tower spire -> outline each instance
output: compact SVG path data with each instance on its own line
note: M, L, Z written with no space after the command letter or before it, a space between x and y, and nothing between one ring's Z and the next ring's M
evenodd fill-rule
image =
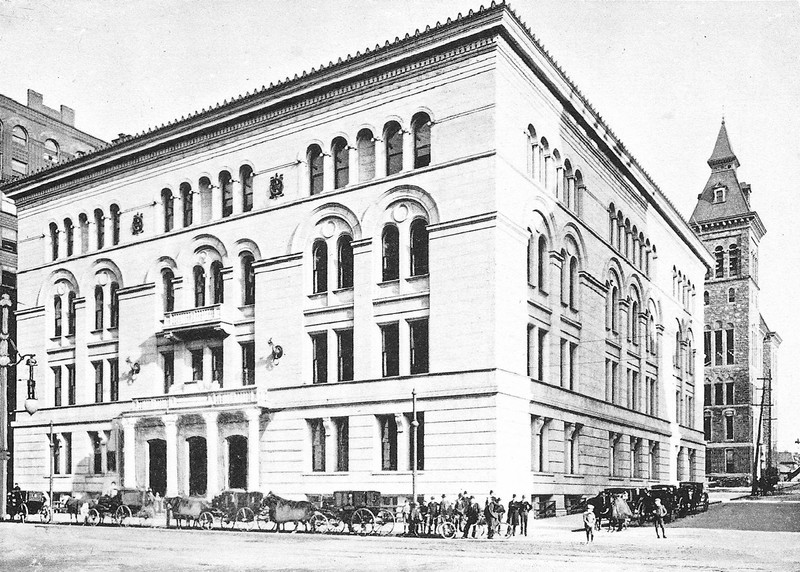
M735 169L739 166L739 162L732 149L727 132L724 115L723 115L720 128L712 154L707 163L713 170L728 169Z

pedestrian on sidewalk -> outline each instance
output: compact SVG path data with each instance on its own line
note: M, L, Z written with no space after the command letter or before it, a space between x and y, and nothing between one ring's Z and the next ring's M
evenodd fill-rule
M521 535L527 536L528 532L528 519L529 513L532 509L532 505L526 500L525 495L522 495L521 500L518 506L520 519L520 529Z
M667 513L666 508L662 504L660 498L655 498L655 505L653 510L654 524L656 532L658 538L666 538L664 526L664 519ZM661 530L661 536L659 536L659 526Z
M594 529L596 518L594 512L594 508L592 504L588 504L586 509L583 514L583 519L584 527L586 535L586 544L593 542L594 536Z

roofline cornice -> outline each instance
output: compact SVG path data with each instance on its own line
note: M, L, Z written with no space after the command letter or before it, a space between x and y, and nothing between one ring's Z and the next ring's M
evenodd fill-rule
M696 232L702 232L719 228L727 227L738 224L751 224L758 236L759 241L766 233L766 228L755 210L744 213L701 221L693 220L689 223Z

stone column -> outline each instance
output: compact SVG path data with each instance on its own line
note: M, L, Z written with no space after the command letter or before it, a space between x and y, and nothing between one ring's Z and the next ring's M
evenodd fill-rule
M246 415L248 422L248 490L259 490L260 486L260 421L261 409L252 409L246 411Z
M397 427L397 471L407 471L411 470L410 455L410 425L406 416L400 413L394 414Z
M334 164L332 154L324 150L323 151L323 192L328 192L334 189Z
M381 138L375 137L375 178L385 177L387 172L386 165L386 152L385 141Z
M122 485L127 488L136 488L136 443L135 424L136 420L132 418L123 418L122 421L124 445L124 460L123 464L124 470Z
M104 228L104 248L108 248L108 247L113 245L112 221L112 217L110 212L105 212L102 223Z
M167 477L167 486L165 496L170 497L178 495L178 463L177 430L177 415L167 415L162 418L165 429L166 453Z
M359 159L357 151L357 147L348 144L348 167L349 171L348 176L348 187L356 183L360 182L359 177Z
M192 225L189 226L195 226L202 221L202 214L201 212L202 204L200 188L199 185L197 189L192 191L191 199L192 203Z
M405 171L413 170L414 166L414 137L412 132L410 131L403 130L403 166L402 170Z
M337 439L335 423L333 421L330 417L322 418L323 425L325 432L325 472L335 472L337 465Z
M183 200L182 193L179 188L173 196L173 229L178 229L183 228Z
M211 193L212 197L211 220L218 220L222 218L222 190L219 179L215 182L212 182Z
M204 387L211 383L212 379L212 351L210 346L204 346L202 352L203 350L203 375L202 384Z
M206 494L209 498L213 498L219 491L219 465L218 456L219 434L216 412L205 412L202 414L206 427L207 468L207 489Z
M541 435L544 425L544 418L540 417L535 417L532 421L532 432L533 436L532 441L532 449L531 453L532 461L532 468L533 472L544 472L543 452L540 445L541 441Z

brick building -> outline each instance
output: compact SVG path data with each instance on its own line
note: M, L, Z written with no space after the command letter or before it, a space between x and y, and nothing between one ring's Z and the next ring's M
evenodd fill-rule
M19 345L39 356L38 414L18 416L14 429L20 450L14 461L22 487L40 487L48 465L47 425L52 419L58 436L56 490L99 490L112 480L163 492L213 495L225 486L317 495L348 488L377 490L392 498L411 493L411 390L418 399L418 490L430 494L462 490L525 494L558 506L607 486L646 486L652 482L703 479L705 461L695 374L701 363L691 347L702 322L702 306L694 301L711 258L689 226L576 87L508 7L501 3L425 30L115 144L66 164L5 185L19 207L21 243ZM681 268L681 284L673 283L672 267Z
M759 470L772 463L777 441L777 429L775 421L775 389L778 375L777 352L782 338L769 329L759 310L758 248L767 229L750 204L751 186L737 179L738 160L732 149L723 120L712 154L708 161L712 171L690 219L691 224L714 258L714 266L706 277L704 296L705 319L704 332L704 432L707 443L706 472L708 476L746 484L752 480L756 443L761 444Z

